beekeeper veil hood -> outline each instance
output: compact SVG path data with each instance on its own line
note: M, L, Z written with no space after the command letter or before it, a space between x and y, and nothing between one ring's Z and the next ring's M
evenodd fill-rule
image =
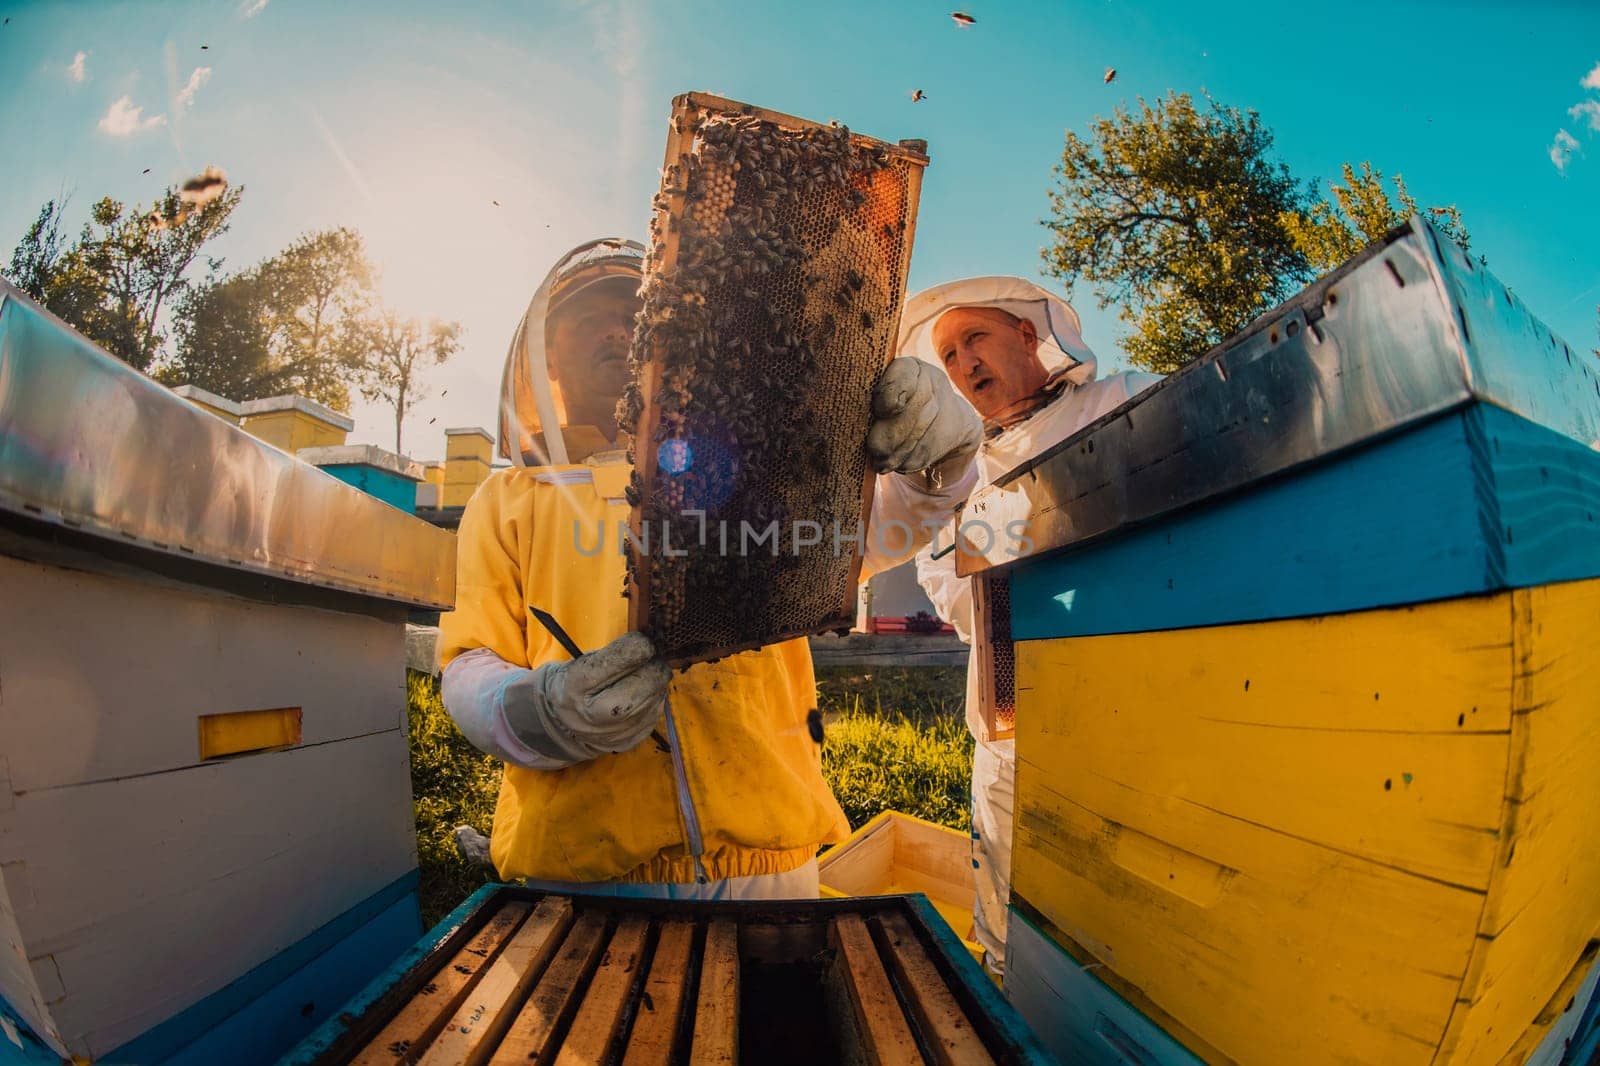
M1095 379L1097 360L1082 338L1078 315L1064 299L1037 284L1015 276L987 276L953 281L927 289L909 298L902 315L896 355L912 355L944 368L931 340L935 324L945 312L954 308L980 306L1000 309L1032 323L1040 339L1038 355L1049 378L1081 385Z
M499 422L499 453L517 466L561 465L570 462L568 442L562 431L568 426L567 407L561 394L560 383L552 378L546 350L546 326L550 315L579 293L599 283L639 285L646 250L640 243L619 238L606 238L582 244L562 257L544 278L517 327L508 352L502 377Z

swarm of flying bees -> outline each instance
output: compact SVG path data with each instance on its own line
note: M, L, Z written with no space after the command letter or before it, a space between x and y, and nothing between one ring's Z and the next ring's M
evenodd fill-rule
M838 470L855 428L821 417L806 397L834 391L852 373L863 401L878 370L859 354L888 344L890 259L874 260L879 248L899 246L903 223L884 223L863 208L873 178L891 163L887 151L855 140L843 126L791 130L754 117L713 117L698 128L694 152L665 171L652 225L653 244L630 361L634 376L617 407L618 423L630 439L630 459L642 458L656 471L646 484L638 463L625 496L652 539L650 551L628 553L629 576L649 592L647 632L670 661L784 629L783 615L808 577L805 560L789 552L788 531L796 519L827 521L834 498L848 497L858 511L863 471ZM785 540L781 550L740 551L740 522L760 531L776 522ZM669 236L676 239L675 260L667 267L660 260ZM673 549L705 547L679 556L664 551L663 529ZM840 247L868 250L850 265ZM654 371L652 395L641 392L648 367ZM718 544L722 521L730 542ZM826 588L808 594L825 600Z

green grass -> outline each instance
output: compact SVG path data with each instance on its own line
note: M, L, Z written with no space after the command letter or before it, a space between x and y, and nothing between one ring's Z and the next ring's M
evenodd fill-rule
M967 829L972 741L962 718L964 667L914 667L864 671L847 668L818 670L819 706L824 716L823 771L854 829L884 810L896 810L961 830ZM462 822L488 833L501 778L501 764L473 748L454 726L440 700L437 679L412 671L408 676L411 767L421 879L420 890L424 922L430 927L493 875L488 869L470 867L458 857L451 832Z
M430 928L479 886L493 878L490 869L470 866L458 856L452 834L454 826L465 823L488 833L503 771L499 761L476 750L455 727L441 701L436 677L408 670L408 710L412 779L420 876L419 892L424 924Z

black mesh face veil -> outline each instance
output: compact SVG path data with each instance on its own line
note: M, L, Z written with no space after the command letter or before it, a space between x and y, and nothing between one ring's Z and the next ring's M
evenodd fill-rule
M566 424L566 407L558 385L550 378L545 342L547 319L575 296L592 285L620 280L638 285L646 249L637 242L614 237L592 241L573 249L554 265L536 291L512 338L502 377L499 418L499 454L519 467L568 463L569 455L561 430Z

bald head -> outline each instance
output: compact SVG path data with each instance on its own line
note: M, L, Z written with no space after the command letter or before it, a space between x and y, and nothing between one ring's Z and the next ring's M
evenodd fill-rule
M1034 397L1049 377L1037 353L1040 338L1032 322L995 307L977 305L952 308L938 318L931 333L934 349L954 385L985 419L997 418Z

